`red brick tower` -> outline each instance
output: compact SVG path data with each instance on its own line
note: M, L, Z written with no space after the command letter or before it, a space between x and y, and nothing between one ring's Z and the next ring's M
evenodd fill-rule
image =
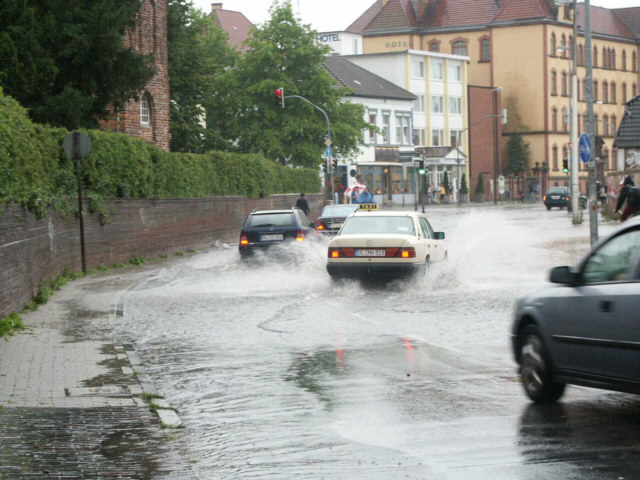
M127 104L109 120L103 123L104 128L143 138L165 150L170 150L169 105L170 100L169 87L167 33L167 0L144 0L138 13L136 29L125 35L125 45L132 45L135 51L146 54L151 53L155 55L155 62L156 74L140 94L139 101L132 101Z

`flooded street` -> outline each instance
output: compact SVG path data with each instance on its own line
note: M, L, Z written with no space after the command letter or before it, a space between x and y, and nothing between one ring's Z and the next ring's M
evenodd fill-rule
M261 259L256 263L241 262L233 245L160 266L148 278L121 293L112 325L92 324L92 330L122 343L134 344L160 394L177 410L185 428L176 432L175 446L186 456L198 478L251 479L434 479L639 478L640 403L635 396L571 387L557 407L535 407L527 400L519 383L509 345L509 329L515 298L545 283L550 266L572 264L588 249L588 223L574 227L565 211L545 212L543 206L502 209L438 209L427 213L435 230L446 232L449 261L432 266L426 278L365 286L356 281L333 284L325 270L326 241L308 242L295 262L288 251L279 260ZM600 235L605 235L613 226L601 224Z

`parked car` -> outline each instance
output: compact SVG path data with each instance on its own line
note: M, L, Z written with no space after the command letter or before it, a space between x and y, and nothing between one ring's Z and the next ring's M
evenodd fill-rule
M566 383L640 394L640 218L634 218L624 223L611 235L597 243L575 268L557 267L551 271L550 281L555 284L518 300L512 330L512 345L525 393L536 403L556 401L563 395Z
M359 210L348 217L338 234L329 242L328 251L327 270L332 278L354 277L359 278L390 278L418 272L425 272L431 262L436 262L446 258L447 252L444 232L434 232L425 215L417 212L385 211L367 211Z
M254 211L247 216L240 233L239 246L239 254L244 258L257 250L263 250L286 241L297 242L303 242L316 234L303 211L297 208L287 210L270 210Z
M316 221L312 223L313 228L318 232L333 235L338 233L348 215L358 210L360 205L354 204L340 204L338 205L331 205L324 207L323 211Z

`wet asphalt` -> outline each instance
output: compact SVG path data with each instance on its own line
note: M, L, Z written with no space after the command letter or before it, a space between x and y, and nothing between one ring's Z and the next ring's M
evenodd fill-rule
M122 407L66 409L0 407L0 478L63 478L208 478L489 479L640 479L640 400L630 395L572 387L557 406L533 406L523 395L509 348L509 327L516 297L544 284L549 267L575 262L588 247L589 225L573 226L566 212L544 210L540 205L508 208L427 208L434 230L446 232L450 260L432 267L426 278L373 284L350 281L333 285L324 269L326 240L310 242L294 254L288 249L250 263L241 262L233 245L178 259L95 276L65 286L64 305L68 314L58 327L68 341L90 341L133 346L159 394L176 409L185 428L166 431L147 408L124 409L129 419L120 418ZM122 384L126 378L105 378L106 384ZM55 468L57 458L68 466ZM601 225L602 234L613 226Z

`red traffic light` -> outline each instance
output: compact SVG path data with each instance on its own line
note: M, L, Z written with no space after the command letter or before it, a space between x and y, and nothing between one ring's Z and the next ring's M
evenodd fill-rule
M282 87L279 89L274 90L274 92L276 96L276 100L277 104L284 108L285 104L285 99L284 90Z

